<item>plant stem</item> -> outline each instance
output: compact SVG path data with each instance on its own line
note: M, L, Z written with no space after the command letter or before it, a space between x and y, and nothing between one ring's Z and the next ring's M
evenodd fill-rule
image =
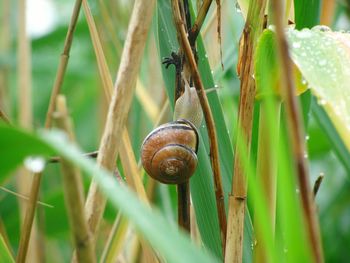
M210 6L212 2L212 0L204 0L198 12L197 17L190 31L189 32L189 40L192 46L194 44L198 36L203 24L208 12Z
M189 180L185 182L177 185L178 203L178 223L180 227L189 232L191 231L191 227L190 206L190 187Z
M247 148L248 160L250 157L250 152L252 129L255 94L255 81L252 77L254 72L253 63L253 57L257 40L262 31L264 18L264 13L266 4L266 0L255 0L250 2L247 19L241 39L241 52L238 65L241 82L240 90L241 90L239 103L237 131L237 138L242 138L242 144ZM232 192L229 198L229 212L226 249L225 262L242 262L243 250L243 235L244 219L246 208L247 188L246 175L242 161L241 152L239 151L236 142L234 161L234 170L232 186Z
M305 149L304 134L298 101L294 95L295 93L295 87L293 75L292 63L289 54L287 41L285 37L282 16L276 14L281 14L282 10L281 4L279 0L273 0L272 5L276 31L277 44L282 75L282 83L286 83L280 87L285 101L288 129L292 147L294 160L299 184L303 210L306 223L308 237L312 250L313 257L316 262L324 262L320 236L319 225L317 218L317 213L308 179L308 172L305 158L304 157Z
M26 0L21 0L18 4L19 13L18 18L18 89L18 94L19 98L18 109L19 107L18 121L21 127L31 130L32 128L32 107L31 62L31 56L30 52L31 48L30 40L27 34L26 25ZM39 261L39 256L38 231L36 223L33 224L37 200L30 199L29 203L22 200L19 201L21 224L22 224L21 231L20 245L19 247L17 261L21 262L28 261ZM32 173L24 168L21 168L16 179L18 191L21 194L27 195L30 190L30 184L36 182ZM31 209L34 209L34 211L27 211ZM28 212L31 214L26 216Z
M273 102L275 105L273 110L269 109L267 103L269 98L262 100L260 104L258 146L257 169L257 180L259 180L262 187L262 194L261 198L265 199L267 203L267 209L268 215L272 228L271 236L274 236L276 211L276 193L277 171L277 144L280 118L280 110L281 104L280 100ZM263 239L261 229L260 231L261 223L257 219L257 217L254 217L254 229L257 243L254 249L254 262L268 262L265 245L262 241ZM254 207L254 211L257 211L259 205L261 204L255 200Z
M51 96L48 110L45 123L45 128L50 128L51 124L52 112L53 114L56 99L62 84L65 71L69 56L69 53L76 24L82 0L76 0L70 24L68 30L66 38L63 52L61 56L60 62ZM26 257L28 246L29 237L33 223L36 205L38 198L42 173L37 173L33 175L33 181L31 187L29 200L30 202L27 208L23 226L25 230L22 234L20 242L19 253L18 252L17 262L24 262ZM25 16L21 14L19 17L24 18Z
M0 24L0 55L10 54L12 34L11 29L11 5L13 1L9 0L3 0L1 3L1 8L0 15L1 19ZM0 107L7 112L10 108L10 99L8 99L8 95L9 89L8 90L9 80L9 73L10 65L5 62L2 65L0 69Z
M113 171L115 167L115 162L118 150L121 143L120 136L124 128L127 116L131 103L135 84L145 45L148 32L151 22L155 1L146 1L136 0L134 6L125 43L120 65L111 102L109 106L107 120L100 145L98 158L97 162L109 171ZM91 231L95 235L103 214L106 202L106 198L101 193L95 181L93 180L90 187L85 207L85 210Z
M68 217L72 231L76 252L78 262L83 262L92 263L96 261L92 239L88 227L87 222L84 216L84 203L83 188L80 171L70 163L70 162L63 158L61 162L63 180L64 196L68 214ZM68 134L70 141L74 142L73 132L71 122L68 115L68 111L66 105L65 97L61 95L57 97L57 110L55 113L55 117L57 126Z
M35 210L38 198L41 176L38 174L34 174L32 183L31 188L31 192L26 210L25 216L24 218L23 225L19 246L18 254L16 260L17 263L25 263L27 254L29 241L33 223L34 220Z
M320 24L325 25L331 26L336 4L336 1L334 0L328 0L326 1L322 1L321 11Z
M190 70L201 105L206 123L207 126L208 136L210 140L210 156L214 179L215 190L217 206L218 218L220 229L221 237L223 248L225 247L226 233L226 227L227 227L224 201L224 197L221 178L218 151L218 146L215 127L213 117L203 85L199 73L195 59L192 52L191 46L187 38L187 34L181 17L178 0L172 0L172 5L175 24L180 40L180 45L184 52L186 58L189 64Z
M100 76L102 81L102 86L107 100L110 106L104 133L102 139L98 153L98 163L110 170L114 170L115 162L119 148L122 164L128 185L135 190L138 195L145 203L149 204L144 187L141 180L140 174L131 145L127 129L124 127L127 115L129 110L140 63L145 43L153 9L152 5L145 8L145 4L137 0L135 3L124 51L122 56L122 60L117 77L116 86L114 90L112 81L97 30L87 1L83 0L83 6L93 44ZM96 233L106 205L106 199L99 190L94 180L92 181L85 207L85 211L89 219L89 225L93 234L97 234ZM141 239L142 246L146 256L152 262L158 262L156 256L147 244ZM124 238L125 231L123 233L119 238ZM142 19L147 19L144 25ZM120 140L120 133L122 133L122 139ZM114 242L120 242L119 239ZM141 35L143 39L139 39Z
M82 0L76 0L75 3L70 23L68 29L66 37L62 54L61 54L58 68L50 99L50 100L46 117L45 128L50 128L52 120L52 115L55 109L55 105L57 96L60 92L69 59L70 51L72 44L74 34L79 14L81 8Z

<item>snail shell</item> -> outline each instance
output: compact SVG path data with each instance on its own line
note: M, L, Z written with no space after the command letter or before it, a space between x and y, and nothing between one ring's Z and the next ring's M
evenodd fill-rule
M179 184L184 182L192 176L197 166L197 158L196 153L198 149L198 134L194 125L190 122L186 120L178 120L160 126L151 132L145 139L142 145L141 152L141 159L144 168L149 175L160 182L168 184Z

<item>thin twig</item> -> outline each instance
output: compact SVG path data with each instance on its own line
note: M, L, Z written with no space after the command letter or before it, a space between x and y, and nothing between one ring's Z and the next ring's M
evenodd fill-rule
M210 156L214 179L215 190L217 206L218 220L219 221L221 237L223 248L225 247L226 233L226 228L227 226L223 191L220 170L218 151L218 145L214 121L213 117L203 85L200 76L195 59L192 52L190 43L189 43L183 21L182 20L179 8L179 4L178 0L172 0L172 5L174 18L177 31L181 41L180 44L184 52L186 58L189 64L190 69L197 92L201 105L207 126L208 136L210 140Z
M247 19L242 35L240 45L241 52L238 63L239 74L241 79L240 90L240 95L237 130L237 140L242 139L242 144L246 147L248 160L250 157L251 139L252 133L253 113L255 97L255 81L252 76L254 71L253 64L253 57L257 40L262 31L264 14L266 4L266 0L255 0L250 2ZM229 198L229 206L227 240L225 259L225 263L234 262L242 262L243 252L243 232L246 207L247 189L246 174L242 160L242 154L239 150L238 143L235 144L234 169L232 187L232 192Z
M55 105L57 96L60 92L68 62L74 34L81 7L82 0L76 0L71 19L68 29L66 37L62 54L61 53L58 69L56 74L56 78L54 83L51 95L47 113L46 115L45 128L50 128L52 120L52 114L55 109Z
M47 161L50 163L56 163L61 162L62 158L59 156L52 156L54 157L49 157L51 158ZM96 158L98 154L98 151L94 151L92 152L84 153L83 156L85 157Z
M292 63L289 54L287 41L285 37L282 16L281 17L282 11L281 2L278 0L273 0L272 5L274 22L275 20L277 44L282 75L282 83L286 83L280 87L285 101L289 136L291 142L296 170L299 184L303 210L309 241L312 248L312 252L314 260L319 263L324 262L322 247L316 209L312 195L311 189L309 184L308 171L306 161L304 157L305 148L304 135L300 110L296 97L294 96L295 92Z
M72 231L76 252L78 262L83 262L92 263L96 261L92 239L88 227L87 222L84 216L84 203L83 188L80 171L67 160L63 158L61 162L63 181L63 186L65 202L67 210L68 217ZM66 105L65 97L61 95L57 97L57 110L55 113L55 119L57 127L67 133L71 141L73 141L73 133Z
M34 219L35 211L36 206L38 198L41 176L38 174L34 174L32 183L31 188L31 192L29 198L23 224L23 229L20 240L18 254L16 260L17 263L23 263L25 262L28 249L28 246L31 232Z
M22 194L15 192L4 187L0 186L0 189L15 196L23 199L27 201L29 201L29 197L26 196ZM38 204L46 207L53 208L55 207L51 205L40 201L37 201L37 205Z

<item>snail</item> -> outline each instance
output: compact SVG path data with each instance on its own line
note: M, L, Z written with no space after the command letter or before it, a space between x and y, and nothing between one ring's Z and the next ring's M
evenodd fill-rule
M141 148L141 158L143 166L147 173L153 178L163 183L170 184L179 184L185 182L193 175L197 165L198 136L197 127L201 124L202 118L202 112L195 88L189 86L185 80L185 91L178 99L175 104L174 117L175 121L164 124L153 130L145 139Z

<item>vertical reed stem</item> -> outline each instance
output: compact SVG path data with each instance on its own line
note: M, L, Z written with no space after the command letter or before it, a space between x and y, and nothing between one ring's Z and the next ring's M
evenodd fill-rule
M253 63L253 58L255 50L255 45L262 31L264 14L266 5L266 0L251 0L249 6L247 19L241 39L241 44L243 45L238 63L239 73L241 81L238 119L237 138L242 138L243 144L247 150L248 160L250 156L251 138L252 133L253 113L255 97L255 81L252 76L254 72ZM244 219L246 208L247 188L246 175L243 166L242 158L236 143L234 161L234 170L231 196L229 198L229 211L225 263L236 262L242 262L243 252L243 237Z
M77 262L81 262L92 263L96 262L92 238L89 232L87 222L84 216L84 205L83 186L80 171L64 158L62 158L61 162L63 181L64 196L69 220L75 246L77 258ZM66 132L71 142L74 142L74 136L71 121L68 115L68 111L66 105L65 96L59 95L56 102L57 108L55 117L57 126L59 128Z

